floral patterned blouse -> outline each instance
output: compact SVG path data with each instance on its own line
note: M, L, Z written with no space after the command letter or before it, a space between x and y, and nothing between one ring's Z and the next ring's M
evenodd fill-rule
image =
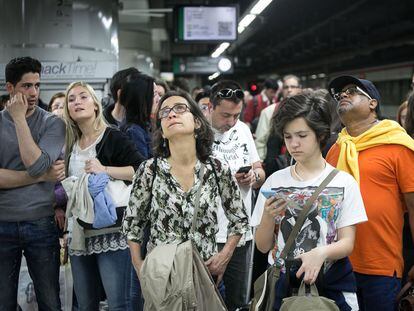
M231 173L230 169L218 160L213 158L207 162L202 183L199 178L201 162L197 161L195 168L194 184L188 192L184 192L176 179L170 172L171 166L165 158L158 158L155 178L152 190L152 198L150 203L150 192L153 179L154 159L150 159L142 163L134 175L133 187L123 223L123 231L131 241L142 244L144 228L150 223L150 236L148 244L148 251L152 250L155 246L170 243L180 243L192 239L205 261L217 252L216 235L218 231L217 210L221 204L229 221L228 230L228 235L241 235L249 229L248 219L237 183ZM196 224L196 229L193 235L191 231L196 193L201 183L202 189L200 198L199 213ZM213 163L217 176L217 182L212 167ZM220 184L221 198L218 187L218 182Z

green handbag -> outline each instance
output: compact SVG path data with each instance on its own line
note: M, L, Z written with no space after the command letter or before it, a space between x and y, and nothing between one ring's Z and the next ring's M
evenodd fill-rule
M281 306L280 311L339 311L338 307L333 300L329 299L325 297L319 296L317 288L315 284L307 285L302 281L301 285L298 292L298 295L286 298L284 298ZM310 292L306 294L306 288L310 286Z

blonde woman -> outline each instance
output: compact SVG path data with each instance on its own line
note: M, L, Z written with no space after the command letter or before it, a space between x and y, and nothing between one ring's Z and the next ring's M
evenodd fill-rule
M65 162L68 176L75 176L79 178L85 174L97 175L105 172L111 179L127 181L131 181L135 170L142 161L142 157L136 150L135 146L119 131L108 126L102 114L102 107L92 87L84 82L75 82L67 87L64 110L64 118L67 125ZM119 232L118 228L122 219L123 208L119 206L116 210L118 217L117 222L112 226L98 230L85 230L84 249L76 248L69 245L69 253L71 261L75 292L79 306L79 310L98 310L101 295L98 284L102 281L108 302L110 310L125 310L128 298L127 280L129 269L129 253L126 238ZM72 219L72 226L79 225L73 223L78 220ZM75 233L71 239L75 240ZM78 202L83 199L79 198Z

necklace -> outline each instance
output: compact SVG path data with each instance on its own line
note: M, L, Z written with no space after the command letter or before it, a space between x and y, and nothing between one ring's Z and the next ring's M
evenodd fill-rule
M299 174L296 169L297 165L298 162L296 162L293 166L293 172L296 178L300 181L304 181L306 180L302 178ZM324 161L324 170L326 167L326 161Z
M298 174L296 170L296 166L297 162L293 165L293 172L296 178L300 181L304 181L304 179Z

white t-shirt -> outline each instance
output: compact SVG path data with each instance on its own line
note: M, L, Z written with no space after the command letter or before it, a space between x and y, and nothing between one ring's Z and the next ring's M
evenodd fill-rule
M367 221L367 217L358 185L354 178L346 172L340 171L322 192L314 203L312 208L294 243L293 250L293 256L299 255L316 247L330 244L337 241L337 230L344 227ZM284 216L275 218L275 224L279 224L277 242L273 249L269 253L268 260L269 264L273 264L283 248L299 214L301 209L316 189L334 168L330 165L326 163L326 167L320 175L311 180L305 181L297 181L291 176L290 167L277 171L270 176L263 185L261 189L270 190L274 190L286 196L295 203L289 203ZM255 227L260 224L266 199L263 194L259 194L251 220L251 225ZM331 263L327 262L325 268L329 267Z
M247 125L241 121L237 121L234 127L224 133L215 132L215 138L213 146L213 155L224 163L227 163L230 168L233 175L235 175L238 169L243 166L251 165L256 162L260 161L251 132ZM218 243L225 243L227 240L227 229L228 221L222 208L219 208L218 215L219 231L216 236L216 238ZM252 190L250 186L243 186L239 185L244 204L250 220L251 210ZM250 229L241 240L240 242L252 240L252 234Z

